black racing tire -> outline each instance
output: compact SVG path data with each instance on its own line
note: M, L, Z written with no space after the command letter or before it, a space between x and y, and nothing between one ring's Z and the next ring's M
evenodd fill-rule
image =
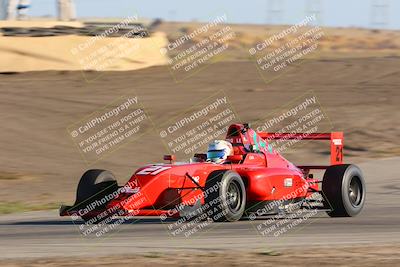
M207 215L214 221L223 222L227 221L232 222L237 221L242 217L245 210L246 202L246 189L242 179L238 173L228 170L219 170L211 173L206 180L205 191L205 203Z
M331 210L326 213L331 217L353 217L360 213L364 206L366 194L366 188L364 178L362 172L356 165L348 164L343 164L341 165L337 165L329 166L325 171L322 183L322 191L326 204Z
M82 176L79 183L77 188L76 201L74 205L79 209L83 209L90 206L97 201L104 201L104 197L108 195L113 193L119 189L118 184L114 176L111 172L104 170L97 169L93 169L85 172ZM89 215L82 215L81 218L85 221L90 221L93 217ZM108 202L105 202L101 205L97 205L95 210L98 209L104 209Z

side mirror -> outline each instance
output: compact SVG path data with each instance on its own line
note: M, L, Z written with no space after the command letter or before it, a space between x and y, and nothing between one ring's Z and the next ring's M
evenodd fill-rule
M174 155L164 155L163 159L170 162L171 164L176 160L176 156Z

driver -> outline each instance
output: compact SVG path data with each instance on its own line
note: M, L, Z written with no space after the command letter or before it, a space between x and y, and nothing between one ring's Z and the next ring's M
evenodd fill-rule
M214 140L209 144L207 154L207 161L210 162L221 164L225 162L228 156L233 155L233 148L231 143L227 141L223 140Z

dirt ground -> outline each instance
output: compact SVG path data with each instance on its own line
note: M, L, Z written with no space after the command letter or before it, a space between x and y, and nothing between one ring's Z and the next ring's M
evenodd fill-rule
M205 266L209 265L218 266L322 266L363 266L367 267L372 266L397 266L400 256L399 251L400 245L390 245L353 246L337 248L307 248L303 249L295 248L290 248L279 251L256 251L252 252L234 251L214 251L197 253L195 252L185 252L170 254L156 252L152 253L133 255L124 255L104 257L82 258L55 258L17 260L13 259L0 261L0 264L5 267L18 266L104 266L119 264L127 264L137 266Z
M84 162L66 130L68 126L123 95L133 94L139 97L146 111L156 126L175 116L211 95L223 89L241 122L253 122L264 119L278 109L307 92L311 91L317 98L332 124L332 130L345 131L345 162L359 162L369 158L400 156L400 149L398 135L400 127L397 122L400 118L398 107L400 96L398 85L400 81L400 62L398 57L306 60L293 71L287 72L278 79L266 83L258 73L254 62L243 61L214 63L190 78L176 84L167 65L129 72L56 72L34 72L0 75L0 115L2 127L0 134L0 173L0 202L11 202L36 204L51 203L71 203L74 199L76 186L82 173L89 168L109 169L117 176L120 183L127 181L134 169L145 163L162 161L162 155L168 153L156 130L151 129L142 137L107 156L94 164L88 165ZM328 147L326 143L307 144L287 151L286 155L296 163L328 163Z
M323 55L318 53L294 66L275 79L269 79L260 75L255 62L249 61L248 48L261 40L265 34L282 30L278 27L238 25L232 27L237 36L230 44L225 62L217 62L209 65L189 78L176 82L169 66L158 66L134 71L110 72L54 71L16 73L7 71L0 74L0 122L2 126L0 133L0 214L28 210L46 209L58 207L61 203L70 204L74 201L76 187L81 176L87 169L97 168L111 170L116 176L120 184L126 182L137 167L147 163L162 162L162 155L170 153L160 137L159 127L173 118L179 118L190 108L218 92L227 97L230 106L234 109L237 122L248 122L253 125L277 115L280 111L306 94L315 96L329 121L329 131L343 131L345 135L345 162L357 163L380 158L400 156L399 122L400 47L398 31L386 31L351 29L325 29L327 34L321 42ZM214 249L193 251L189 249L171 254L163 252L139 253L122 256L94 257L73 257L0 260L0 266L104 266L114 264L128 264L138 266L202 266L206 265L227 266L396 266L400 259L398 242L392 245L386 239L384 244L346 245L323 247L313 243L308 247L289 247L276 251L264 250L232 250ZM119 98L126 95L137 96L153 125L145 128L146 134L116 150L94 163L86 163L71 138L68 127ZM285 151L284 155L296 164L326 164L329 160L329 148L326 142L304 142ZM166 23L156 29L166 33L171 42L199 25Z

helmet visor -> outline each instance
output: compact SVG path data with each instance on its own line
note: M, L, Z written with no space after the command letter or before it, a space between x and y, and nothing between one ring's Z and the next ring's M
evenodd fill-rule
M225 155L225 151L223 150L211 150L207 152L207 158L210 159L223 159Z

